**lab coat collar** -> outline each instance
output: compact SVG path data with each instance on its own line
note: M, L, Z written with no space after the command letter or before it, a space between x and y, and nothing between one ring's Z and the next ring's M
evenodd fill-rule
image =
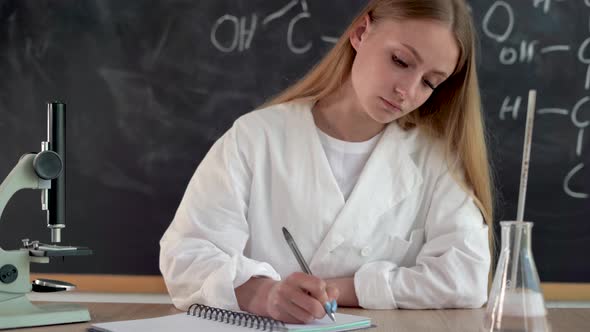
M329 231L311 260L311 264L321 259L329 252L345 241L354 237L361 229L374 229L372 224L378 222L378 217L402 201L421 185L422 177L417 167L408 152L411 144L413 144L414 136L401 128L395 123L391 123L386 128L360 175L356 185L345 203L343 197L338 197L339 202L334 202L335 198L326 197L325 208L340 206L340 211L335 214L337 216ZM308 104L308 110L310 123L315 134L309 135L316 141L311 146L320 146L311 153L321 153L325 159L326 177L330 178L330 187L337 186L337 183L327 161L319 139L311 111L313 104Z

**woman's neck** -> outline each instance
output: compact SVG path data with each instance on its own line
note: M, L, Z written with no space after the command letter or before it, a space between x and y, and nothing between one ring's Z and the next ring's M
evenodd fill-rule
M354 142L360 142L368 140L376 135L383 130L384 125L372 119L361 107L352 87L350 79L348 79L339 89L318 101L313 108L312 112L316 126L325 133L337 139Z

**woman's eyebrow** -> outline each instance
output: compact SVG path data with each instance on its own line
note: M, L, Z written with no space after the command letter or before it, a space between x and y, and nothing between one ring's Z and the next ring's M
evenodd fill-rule
M412 47L412 46L405 43L401 43L401 45L402 45L408 49L416 58L419 63L423 63L423 59L422 58L415 48ZM435 70L434 69L433 74L439 75L446 78L446 77L450 76L448 74L443 71Z

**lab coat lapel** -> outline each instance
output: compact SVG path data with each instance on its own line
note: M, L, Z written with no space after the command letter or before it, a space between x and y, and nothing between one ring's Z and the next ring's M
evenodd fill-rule
M377 221L379 216L399 203L421 185L422 179L419 171L407 151L412 140L397 124L391 123L386 129L363 169L356 185L348 199L312 260L311 264L318 262L327 254L345 241L353 238L361 229L372 229L373 225Z
M284 135L301 138L286 140L286 157L289 170L282 178L290 183L284 187L296 191L286 196L295 201L293 205L298 207L297 214L283 221L285 225L296 239L304 256L308 260L314 255L344 206L345 202L336 180L332 173L330 166L319 138L311 110L313 103L299 103L296 107L292 121L297 121L298 125L290 125Z

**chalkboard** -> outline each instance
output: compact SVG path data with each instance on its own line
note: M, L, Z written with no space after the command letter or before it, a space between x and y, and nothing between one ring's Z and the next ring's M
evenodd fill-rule
M158 241L172 219L190 177L214 141L239 117L297 80L326 53L365 1L317 0L201 0L2 0L0 4L0 175L3 179L24 152L40 150L40 142L46 139L46 101L59 100L67 103L67 226L62 235L65 243L88 246L95 251L93 256L31 266L35 272L91 273L158 275ZM590 151L588 126L590 122L590 1L527 0L500 1L474 0L470 2L479 33L479 72L493 162L502 199L496 209L497 220L515 219L525 117L527 90L535 88L538 94L525 219L534 221L533 248L542 282L590 282L590 266L579 260L580 253L590 252ZM6 250L18 247L22 238L50 241L41 209L39 191L19 191L10 202L0 222L0 246Z

